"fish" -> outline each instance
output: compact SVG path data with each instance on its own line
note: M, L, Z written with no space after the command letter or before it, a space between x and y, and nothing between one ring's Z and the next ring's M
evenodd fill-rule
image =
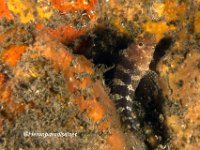
M123 50L117 63L115 68L111 86L110 88L111 90L111 98L114 102L119 113L122 123L129 129L136 131L140 130L141 125L139 120L137 114L136 110L134 110L134 105L136 105L135 98L135 92L137 88L140 81L144 75L148 73L149 69L149 66L153 58L154 50L155 52L156 41L153 35L152 35L147 34L140 37L137 37L135 41L129 45L126 49Z

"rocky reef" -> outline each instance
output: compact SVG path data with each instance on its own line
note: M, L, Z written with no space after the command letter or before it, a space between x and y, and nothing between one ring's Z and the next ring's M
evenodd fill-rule
M199 112L200 104L200 0L178 0L107 0L103 1L93 0L68 0L42 0L38 1L16 0L0 0L0 133L0 149L93 149L112 150L135 149L139 150L164 149L196 150L200 149L200 116ZM138 52L137 56L129 48L143 37L150 37L149 41L153 39L155 43L153 57L148 68L144 68L146 72L137 78L138 84L133 97L129 98L132 102L131 114L139 123L138 131L129 130L121 119L111 95L116 71L120 66L119 60L126 58L132 60L130 66L138 65L127 68L126 73L132 72L136 79L135 68L140 70L146 62L142 62L142 57L149 57L147 48L144 54ZM135 45L141 49L146 43ZM126 55L127 48L128 50L131 55ZM123 88L118 90L123 94ZM118 80L117 84L124 84Z

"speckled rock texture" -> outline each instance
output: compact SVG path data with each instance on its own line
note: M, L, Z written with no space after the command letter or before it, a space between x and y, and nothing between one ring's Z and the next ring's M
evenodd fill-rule
M49 149L128 150L132 149L143 150L196 150L200 149L200 115L199 111L200 105L200 0L194 0L105 0L75 0L41 0L37 1L17 0L0 0L0 149ZM140 124L137 132L127 129L120 117L112 98L113 79L116 73L116 67L120 65L119 61L130 46L136 44L138 40L147 35L154 39L155 44L153 57L149 66L145 66L147 71L141 76L131 99L133 104L131 113ZM148 53L136 56L132 53L126 58L130 60L137 60L131 64L139 69L145 64L134 58L138 56L147 57ZM44 134L30 134L35 132L42 133L52 133L44 138ZM146 43L139 43L138 46L142 46ZM136 71L132 68L131 72Z

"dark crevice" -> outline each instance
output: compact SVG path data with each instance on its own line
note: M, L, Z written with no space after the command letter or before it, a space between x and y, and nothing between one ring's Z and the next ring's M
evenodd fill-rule
M142 124L143 132L146 135L145 142L147 146L148 150L153 150L157 148L165 145L169 136L167 132L167 129L163 123L163 109L162 109L164 98L157 82L158 77L155 72L150 72L144 76L141 80L139 84L135 94L138 101L140 101L143 109L144 109L144 116L142 119Z
M155 71L156 70L156 66L160 60L166 53L167 51L173 43L173 39L170 37L166 37L162 39L161 39L157 45L156 46L155 51L153 57L153 59L150 65L150 69Z
M104 72L104 77L106 84L109 84L112 78L114 69L114 68L116 68L111 66L115 66L118 63L119 59L120 52L128 47L129 44L133 42L130 38L125 35L121 34L111 27L106 28L104 27L97 27L97 28L85 35L76 40L73 44L70 45L71 48L74 49L74 53L83 55L87 58L91 60L96 65L103 65L107 67L105 68L113 67L108 71Z

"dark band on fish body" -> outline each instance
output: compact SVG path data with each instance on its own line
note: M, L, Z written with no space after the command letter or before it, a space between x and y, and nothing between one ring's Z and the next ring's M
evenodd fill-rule
M126 57L122 57L121 62L120 60L120 65L122 65L124 69L129 69L130 70L129 77L131 74L138 75L140 74L140 69L139 71L137 65L134 65L138 63L134 60L131 60L131 61L127 58Z
M131 82L131 76L130 75L126 73L121 70L116 70L115 72L115 76L117 76L117 78L124 82L126 84L130 84Z
M125 105L124 101L126 101L126 98L124 97L116 101L116 103L115 103L118 108L121 107L126 107L127 105L128 103L130 107L131 104L132 106L132 102L128 101L127 102ZM132 107L131 106L131 108L132 108Z
M112 94L118 94L122 96L125 96L133 94L131 92L131 91L128 90L126 86L122 86L116 85L112 87Z
M122 56L120 60L120 64L125 68L123 69L131 69L132 71L133 63L128 59L127 58L127 57Z

